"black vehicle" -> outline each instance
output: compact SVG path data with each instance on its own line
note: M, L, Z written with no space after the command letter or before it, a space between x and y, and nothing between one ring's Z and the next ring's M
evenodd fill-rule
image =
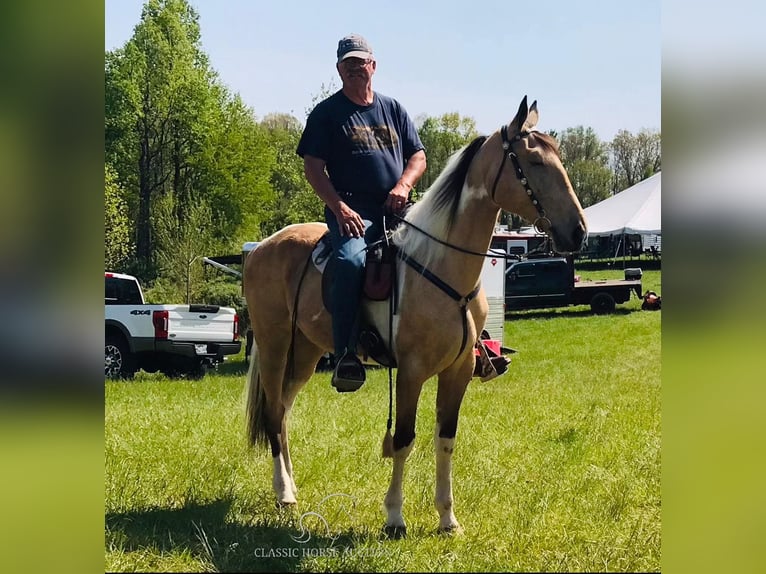
M609 313L615 310L616 303L628 302L633 291L640 300L642 294L641 269L625 269L625 280L575 281L573 264L565 258L558 257L522 260L512 264L506 269L505 311L578 305L590 305L593 312L599 314Z

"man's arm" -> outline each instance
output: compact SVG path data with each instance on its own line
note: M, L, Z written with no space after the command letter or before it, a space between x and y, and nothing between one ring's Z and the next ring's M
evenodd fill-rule
M325 170L325 160L314 156L304 155L304 172L308 181L316 193L333 213L336 217L341 234L356 237L362 236L364 230L364 224L360 216L343 201L337 193Z
M386 208L394 212L398 212L404 207L410 191L422 176L425 171L427 164L425 150L419 150L409 158L402 175L396 185L390 192L386 200Z

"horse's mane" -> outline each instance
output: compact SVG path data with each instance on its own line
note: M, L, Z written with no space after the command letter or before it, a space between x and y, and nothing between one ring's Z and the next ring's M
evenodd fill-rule
M488 136L479 136L471 142L453 154L449 159L444 169L422 197L406 214L405 221L398 227L393 236L393 243L425 265L440 251L440 245L406 223L409 222L433 236L445 241L455 220L469 166Z
M545 148L560 158L560 152L559 147L555 139L551 135L544 132L534 130L530 132L530 136L534 138L535 141L541 145L541 147Z

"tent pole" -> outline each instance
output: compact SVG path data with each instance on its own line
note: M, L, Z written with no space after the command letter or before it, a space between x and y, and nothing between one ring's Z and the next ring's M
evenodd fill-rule
M625 262L626 256L626 237L624 229L623 231L622 237L623 257L623 271L626 267L626 260Z

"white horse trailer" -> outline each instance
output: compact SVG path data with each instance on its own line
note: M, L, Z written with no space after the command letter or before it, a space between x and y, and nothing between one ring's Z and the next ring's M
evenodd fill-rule
M491 339L499 341L503 346L505 311L505 258L496 256L486 257L481 272L480 279L486 295L489 307L488 315L485 327L489 334ZM492 255L491 250L487 255Z

